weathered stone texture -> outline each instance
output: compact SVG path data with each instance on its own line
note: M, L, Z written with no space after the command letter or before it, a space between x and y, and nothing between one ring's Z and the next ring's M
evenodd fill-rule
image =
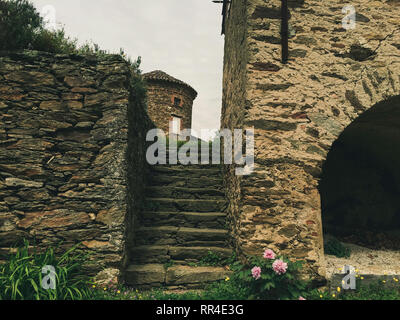
M308 1L292 3L291 12L290 24L294 33L289 40L289 62L285 65L281 64L280 27L280 0L233 0L226 24L223 105L221 123L221 128L255 128L255 171L251 176L236 177L230 167L225 174L226 189L228 194L231 229L235 237L235 245L238 251L250 254L259 254L266 246L294 258L306 259L310 272L317 277L324 275L320 197L317 187L322 164L330 147L345 127L366 110L376 103L389 97L400 94L400 9L397 2L357 0L351 3L356 9L358 18L356 28L348 31L342 28L342 5L334 1Z
M158 72L167 77L173 78L160 71L156 71L143 75L147 83L147 106L149 116L154 123L156 127L161 129L166 133L168 133L170 128L170 123L172 116L181 117L181 129L191 129L192 119L192 112L193 102L197 95L197 93L189 86L178 80L174 82L163 80L164 76L158 79L151 74ZM174 105L174 97L180 99L180 105Z
M55 245L62 240L65 248L80 242L93 253L91 271L97 271L107 266L121 268L126 258L127 234L130 238L140 201L145 169L144 152L145 132L150 124L143 103L136 97L131 85L132 74L129 65L120 57L116 55L98 58L88 56L56 55L30 51L17 53L0 53L0 247L4 248L19 244L23 238L34 240L41 246Z
M213 267L196 267L192 265L202 262L210 252L226 259L232 256L232 251L229 245L229 233L225 226L226 216L225 212L226 202L222 188L222 177L220 167L216 165L159 165L150 167L149 177L144 208L138 224L142 227L135 231L135 245L131 252L131 264L126 270L125 279L127 284L137 287L165 286L171 288L178 286L186 288L203 287L207 283L225 278L229 273L223 266Z

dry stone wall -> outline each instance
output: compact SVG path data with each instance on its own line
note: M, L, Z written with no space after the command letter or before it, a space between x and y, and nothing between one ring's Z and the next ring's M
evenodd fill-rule
M129 66L120 56L112 55L101 58L71 55L52 55L39 52L26 51L18 53L1 52L0 57L0 246L2 255L7 253L10 247L21 243L22 238L34 241L42 248L62 242L62 249L82 241L82 248L92 252L90 271L98 271L105 267L121 268L128 259L126 247L132 241L134 225L141 202L145 168L145 133L151 124L145 112L145 107L131 87L132 74Z
M251 176L236 177L230 168L225 174L225 179L234 244L239 252L255 254L268 247L293 258L307 260L308 269L316 278L325 276L325 268L323 252L320 199L318 186L322 165L332 144L346 127L363 112L378 102L400 93L400 3L396 1L379 1L357 0L351 2L356 11L356 28L347 30L342 28L343 16L342 9L348 2L338 1L290 1L290 16L289 62L285 65L281 64L280 25L280 0L233 0L226 22L223 107L221 121L221 127L255 128L255 171Z

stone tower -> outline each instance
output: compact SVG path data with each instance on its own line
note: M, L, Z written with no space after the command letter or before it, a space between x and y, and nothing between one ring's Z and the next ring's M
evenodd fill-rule
M156 70L145 74L143 76L147 83L148 107L148 114L157 127L168 133L170 128L170 123L172 120L172 125L173 133L178 133L184 129L191 129L192 113L193 101L197 96L197 92L189 85L184 82L173 77L160 70Z
M306 260L309 272L316 278L323 277L325 272L321 199L319 185L328 153L342 132L362 114L381 101L400 94L400 11L397 2L358 0L351 1L356 13L356 23L354 28L344 28L342 22L346 17L343 3L335 0L320 1L314 0L289 0L290 25L293 30L289 40L289 59L287 64L281 63L281 0L232 0L224 2L224 13L223 31L225 38L223 93L221 128L239 129L255 128L255 167L252 175L239 177L231 167L225 172L226 192L229 201L228 212L231 230L237 252L247 254L260 254L266 247L292 258Z

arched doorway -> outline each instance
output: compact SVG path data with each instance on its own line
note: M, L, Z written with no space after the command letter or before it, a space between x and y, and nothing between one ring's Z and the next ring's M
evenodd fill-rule
M333 144L323 166L323 171L319 186L321 197L322 220L324 235L333 235L342 241L348 242L374 249L385 249L400 250L400 96L396 96L378 103L362 114L347 127Z

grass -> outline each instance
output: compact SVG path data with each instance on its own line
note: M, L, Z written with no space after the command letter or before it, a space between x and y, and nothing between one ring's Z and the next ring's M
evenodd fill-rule
M39 252L35 247L31 247L28 242L24 240L24 245L16 249L14 253L10 254L7 261L0 266L0 300L248 300L254 299L259 300L268 299L268 295L262 292L258 296L258 290L254 291L253 279L247 275L246 270L232 257L225 260L211 251L199 264L215 265L228 264L233 273L225 279L209 284L204 290L177 292L171 292L166 288L161 288L144 291L140 291L122 284L113 282L103 286L94 283L92 279L85 275L84 266L89 254L79 251L77 245L63 252L60 248L48 248ZM399 279L390 276L384 278L371 283L363 283L362 277L357 280L357 290L351 291L345 291L339 287L333 291L321 290L302 287L301 292L292 295L272 296L278 299L297 299L300 295L308 300L400 300L400 284ZM56 288L44 288L42 284L47 274L41 269L47 265L54 266ZM274 283L277 289L282 282L278 281Z
M89 288L89 277L86 277L82 267L87 260L88 254L79 252L75 246L61 254L55 254L57 248L48 248L40 253L36 248L30 247L28 242L24 240L24 246L16 249L15 253L10 255L5 263L0 266L0 300L80 300L92 297Z
M388 285L388 284L378 280L369 284L362 284L362 280L357 280L357 288L359 289L345 291L341 289L337 289L331 292L326 291L314 290L305 295L309 300L400 300L400 286L397 281L397 286L393 287Z
M113 300L248 300L247 291L246 289L229 283L229 281L221 281L215 283L204 290L198 291L193 290L180 293L174 293L162 288L145 291L141 291L122 286L115 287L111 286L105 288L93 288L98 292L94 295L96 299ZM331 292L314 289L307 292L302 295L308 300L400 300L400 285L396 288L386 286L384 283L378 281L367 285L359 284L359 289L347 291L335 291Z
M198 262L189 263L190 266L225 266L233 264L236 260L236 255L234 252L231 256L227 258L224 257L218 253L212 251L208 251L207 255L205 256Z
M100 287L93 286L92 289L94 300L201 300L201 293L194 291L189 291L182 293L169 293L165 291L167 290L162 288L144 291L141 291L121 285L109 285Z

